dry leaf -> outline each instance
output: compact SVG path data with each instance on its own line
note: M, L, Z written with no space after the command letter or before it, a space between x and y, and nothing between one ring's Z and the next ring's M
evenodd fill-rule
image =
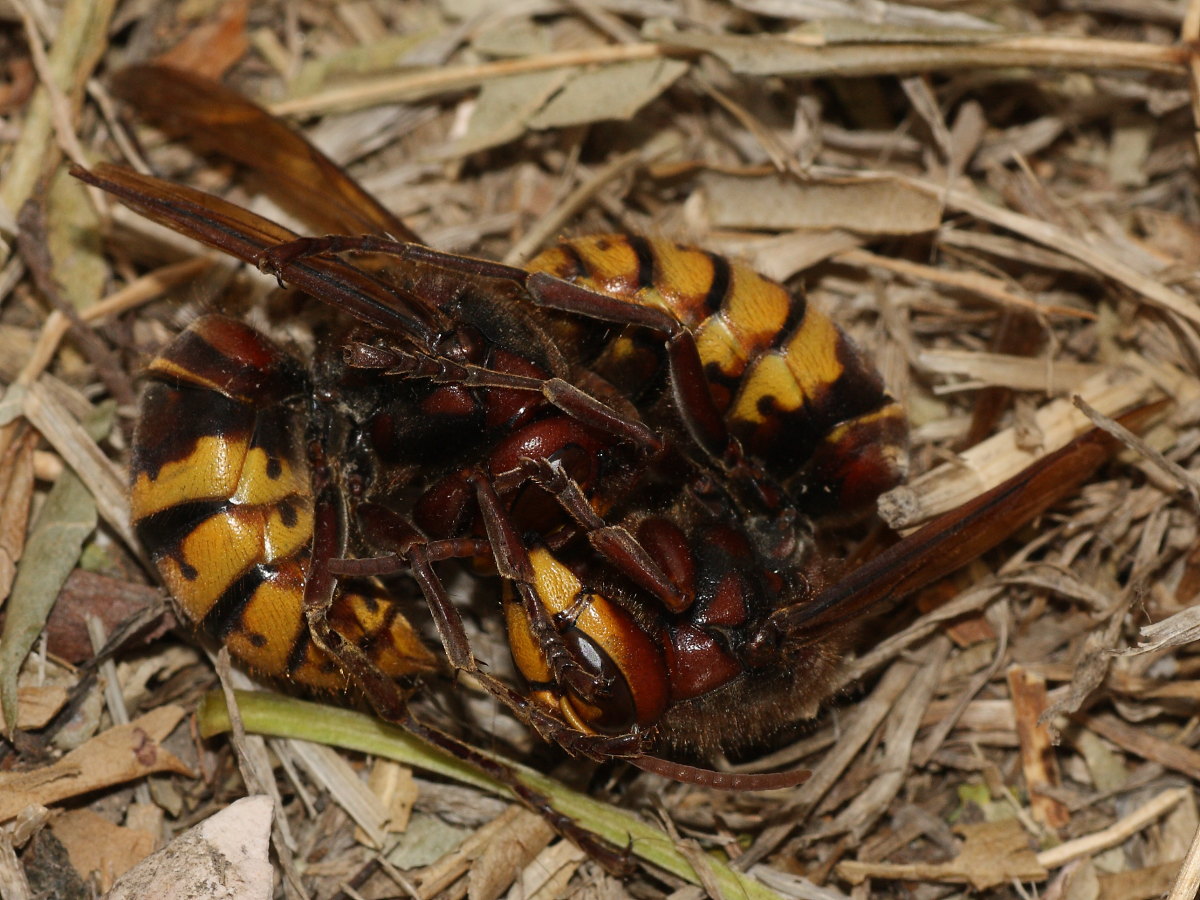
M1078 389L1088 379L1100 375L1104 369L1099 365L1080 363L1069 360L1032 360L1028 357L989 353L947 350L922 353L919 360L923 367L934 373L960 375L980 385L995 385L1050 394L1063 394Z
M19 686L17 693L18 709L17 728L24 730L32 730L44 727L63 706L67 698L67 689L60 685ZM0 731L6 730L3 718L0 714Z
M1041 881L1048 877L1048 871L1042 867L1029 843L1029 838L1014 818L975 825L964 825L956 829L964 838L963 850L950 862L933 864L927 863L899 864L844 861L837 866L838 873L855 885L869 878L918 881L937 881L955 883L967 883L979 891L1002 884L1014 879L1022 881Z
M776 230L804 228L817 230L842 229L861 234L909 234L931 232L940 225L943 210L939 199L931 193L888 178L845 179L801 182L783 175L741 176L707 171L700 179L707 214L713 227Z
M1098 900L1156 900L1166 894L1173 884L1179 871L1182 859L1157 865L1108 874L1100 874Z
M116 726L90 740L55 763L32 771L0 773L0 822L9 819L31 804L49 805L63 799L139 778L151 773L167 771L190 776L190 770L183 762L160 746L185 714L183 708L168 705L157 708L127 725Z
M1159 47L1150 48L1137 42L1104 41L1063 37L1055 39L1039 35L1009 35L999 32L970 29L902 28L887 29L858 21L845 21L819 24L805 33L797 31L793 40L755 35L713 34L696 31L680 32L661 27L646 28L646 34L669 46L710 53L742 75L799 77L888 75L892 76L970 68L1053 65L1088 69L1125 66L1174 70L1178 64L1174 55Z
M52 822L51 830L67 850L74 867L85 879L97 872L101 890L107 891L119 877L151 853L157 844L157 836L144 831L119 826L88 809L70 810Z
M1156 736L1152 732L1134 727L1109 714L1074 713L1071 719L1114 743L1126 751L1179 772L1194 780L1200 780L1200 752L1182 744Z
M467 880L468 900L495 900L511 885L521 871L535 859L556 835L544 818L527 810L521 809L512 816L503 832L494 837L473 862Z
M76 567L69 575L46 622L46 637L50 653L73 664L81 664L95 655L87 629L88 617L99 620L106 634L112 636L118 627L137 616L151 617L160 612L160 625L145 637L148 641L173 626L173 617L166 613L166 602L161 590L145 584L117 579Z
M568 885L575 872L587 858L585 853L569 841L561 840L544 849L521 873L509 896L523 900L556 900L570 893Z
M1061 888L1060 896L1065 900L1098 900L1100 892L1099 880L1095 866L1091 858L1084 858L1073 863L1065 868L1055 886Z
M465 155L514 140L525 131L531 118L565 83L570 75L570 70L558 69L544 72L524 73L492 80L484 84L475 102L466 134L447 150L447 155Z
M528 123L535 129L560 128L600 121L627 119L664 91L688 69L687 63L671 59L649 59L624 62L579 71Z
M16 679L24 660L43 629L47 618L65 580L78 561L83 542L95 528L97 520L95 503L85 484L71 471L64 471L52 489L35 522L16 576L0 643L0 708L6 721L16 721Z
M407 829L413 809L419 794L419 790L411 768L387 759L377 758L372 763L367 782L368 789L379 799L386 811L388 818L384 826L389 833L402 833ZM356 830L356 840L364 841L359 830Z
M3 461L3 470L0 474L0 494L3 498L0 508L0 598L7 598L15 576L17 563L23 553L29 522L29 516L34 480L34 453L38 440L38 433L26 428L21 435L22 426L11 423L4 428L21 434L11 445Z
M108 266L103 256L99 230L100 219L84 187L63 169L52 181L46 201L46 216L48 249L53 263L53 277L64 297L78 310L83 310L99 301L102 296L108 275Z
M881 26L936 26L946 29L972 29L995 30L995 24L967 13L906 4L879 1L867 4L857 0L733 0L735 6L761 14L795 20L822 19L839 19L845 22L860 22L882 31Z

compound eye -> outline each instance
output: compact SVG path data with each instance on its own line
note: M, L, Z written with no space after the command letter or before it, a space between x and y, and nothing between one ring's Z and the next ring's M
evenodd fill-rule
M625 675L613 659L591 638L578 628L572 627L562 634L563 640L573 657L589 676L593 676L597 688L594 703L569 690L564 697L564 712L586 725L583 729L606 733L623 733L629 731L637 721L637 709L633 694Z
M662 648L665 638L656 627L653 635L618 603L600 594L586 592L578 576L542 546L534 546L529 553L537 596L559 629L559 639L577 668L556 674L546 648L535 637L528 617L511 588L505 606L511 650L518 668L539 694L540 702L552 705L577 731L623 733L656 725L669 705L670 680Z

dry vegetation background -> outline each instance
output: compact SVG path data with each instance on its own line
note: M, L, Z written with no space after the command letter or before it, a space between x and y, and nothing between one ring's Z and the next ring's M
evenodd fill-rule
M11 726L0 746L0 897L93 896L149 851L249 792L276 790L281 804L270 857L277 894L296 897L501 896L948 897L1139 898L1195 896L1200 662L1192 647L1200 582L1197 452L1200 442L1200 243L1193 46L1200 31L1200 3L1168 0L527 0L187 2L0 0L0 534L0 699ZM221 78L296 123L436 247L522 262L562 234L620 230L681 239L729 254L804 287L871 352L913 419L912 482L884 504L891 523L905 526L978 493L1087 426L1070 401L1079 394L1101 419L1160 397L1169 401L1137 442L1072 499L983 561L885 617L846 669L845 687L823 716L760 767L812 767L814 778L794 791L732 795L667 783L620 765L567 764L465 686L433 685L422 703L432 718L453 715L472 742L553 771L585 794L641 817L624 879L611 876L521 807L428 771L286 738L199 739L193 710L218 681L210 659L176 630L128 535L122 473L140 367L200 309L223 308L267 323L272 284L164 234L64 176L65 161L119 160L268 209L239 172L165 140L114 104L104 88L108 72L165 53L172 63ZM629 834L623 814L568 798L585 826ZM252 855L267 858L261 807L251 808ZM220 896L240 875L229 869L202 896ZM204 862L202 837L176 860Z

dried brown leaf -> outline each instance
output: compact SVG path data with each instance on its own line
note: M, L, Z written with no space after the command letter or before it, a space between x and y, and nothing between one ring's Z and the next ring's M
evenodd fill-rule
M38 438L37 433L27 429L15 442L2 441L9 445L0 474L0 535L0 598L7 598L16 574L16 566L23 552L29 524L29 514L34 482L34 454ZM3 428L8 435L23 429L17 423L11 423Z
M30 804L50 805L61 800L113 785L124 783L159 771L190 775L190 769L175 756L159 746L185 715L183 708L168 705L157 708L127 725L112 727L50 765L30 771L0 773L0 822L13 817Z
M569 841L561 840L546 848L523 870L514 886L515 896L532 900L555 900L570 893L569 884L575 872L587 858L581 850Z
M315 113L350 110L387 103L416 100L450 92L466 90L482 85L493 79L528 72L577 67L596 64L607 65L634 60L659 59L669 56L666 48L653 44L641 43L593 47L542 54L517 60L504 60L474 65L434 66L349 84L340 84L272 105L272 112L283 115L310 115Z
M1180 867L1181 859L1169 862L1141 868L1098 875L1099 889L1098 900L1156 900L1169 890L1174 882Z
M406 830L419 794L419 790L411 768L387 759L377 758L372 762L367 784L369 789L380 801L386 811L388 817L384 824L388 833L402 833ZM360 834L356 829L356 841L365 842Z
M18 688L17 695L18 709L17 728L24 730L32 730L44 727L62 707L66 702L68 694L67 689L60 685L23 685ZM0 730L6 730L3 718L0 714Z
M1129 769L1122 754L1091 731L1072 729L1071 739L1076 749L1086 764L1092 783L1097 790L1104 792L1115 791L1129 780Z
M69 810L52 822L51 829L67 850L74 868L86 878L96 874L101 890L108 891L116 879L154 851L158 836L144 831L119 826L89 809Z
M87 194L87 189L64 170L52 180L46 202L47 249L53 264L52 276L63 295L76 310L83 310L95 304L101 298L108 275L108 265L102 254L100 238L100 219Z
M509 888L522 870L541 854L555 835L544 818L527 810L521 810L510 818L507 829L490 841L472 864L467 879L467 895L470 900L495 900Z
M513 805L506 808L501 814L478 830L465 841L420 872L418 877L422 896L431 897L444 890L464 875L469 873L473 863L492 842L502 837L508 830L512 823L528 812Z
M95 656L87 628L88 617L98 620L106 634L111 635L121 626L141 614L151 615L162 613L160 624L146 639L157 637L174 623L173 617L166 613L165 599L161 591L148 585L119 579L77 568L68 576L46 622L47 647L50 653L73 664L81 663Z
M957 830L964 838L962 852L950 862L933 864L925 863L902 864L844 861L837 866L838 873L855 885L869 878L897 880L967 883L979 891L1002 884L1014 879L1022 881L1042 881L1048 876L1047 870L1042 867L1030 846L1029 838L1015 819L1006 819L996 822L960 826Z
M1071 719L1107 739L1128 752L1182 773L1192 779L1200 780L1200 752L1154 735L1148 731L1126 724L1112 715L1075 713Z

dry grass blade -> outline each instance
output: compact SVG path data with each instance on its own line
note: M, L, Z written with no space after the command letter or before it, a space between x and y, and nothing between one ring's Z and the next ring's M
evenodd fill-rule
M546 54L526 59L457 67L441 67L435 70L378 79L358 85L328 89L319 93L273 104L272 111L281 115L305 115L333 111L347 111L378 104L417 100L447 92L457 92L490 82L496 79L535 72L600 64L617 64L648 60L662 60L669 55L663 48L650 44L608 46Z
M877 34L866 40L826 43L826 36L818 33L797 35L790 39L768 40L743 35L668 32L655 29L648 33L669 47L713 53L735 71L747 75L783 75L793 77L893 75L1000 67L1029 67L1079 69L1140 69L1179 73L1184 65L1184 55L1179 49L1129 42L1032 35L1008 35L978 32L967 34L931 29L915 42L912 32L902 32L891 42Z
M1049 868L1059 866L1074 858L1095 853L1116 845L1163 815L1187 796L1187 789L1175 789L1165 791L1102 831L1063 844L1053 849L1038 854L1039 862Z
M25 416L54 447L86 484L103 518L133 548L137 543L128 521L128 505L123 479L120 472L98 446L95 440L45 385L39 382L33 385L24 393L22 407ZM108 431L102 424L100 431Z
M1049 729L1041 722L1048 706L1044 680L1018 666L1012 666L1008 671L1007 676L1021 748L1021 759L1025 782L1031 794L1030 803L1033 816L1038 823L1052 830L1065 827L1070 821L1068 808L1048 795L1045 789L1058 787L1062 782L1057 762L1051 751L1052 741Z
M8 596L17 570L16 565L24 550L34 483L34 450L38 436L33 431L21 429L25 433L9 444L0 472L0 494L5 498L0 507L0 597ZM9 424L8 429L20 429L17 424Z

